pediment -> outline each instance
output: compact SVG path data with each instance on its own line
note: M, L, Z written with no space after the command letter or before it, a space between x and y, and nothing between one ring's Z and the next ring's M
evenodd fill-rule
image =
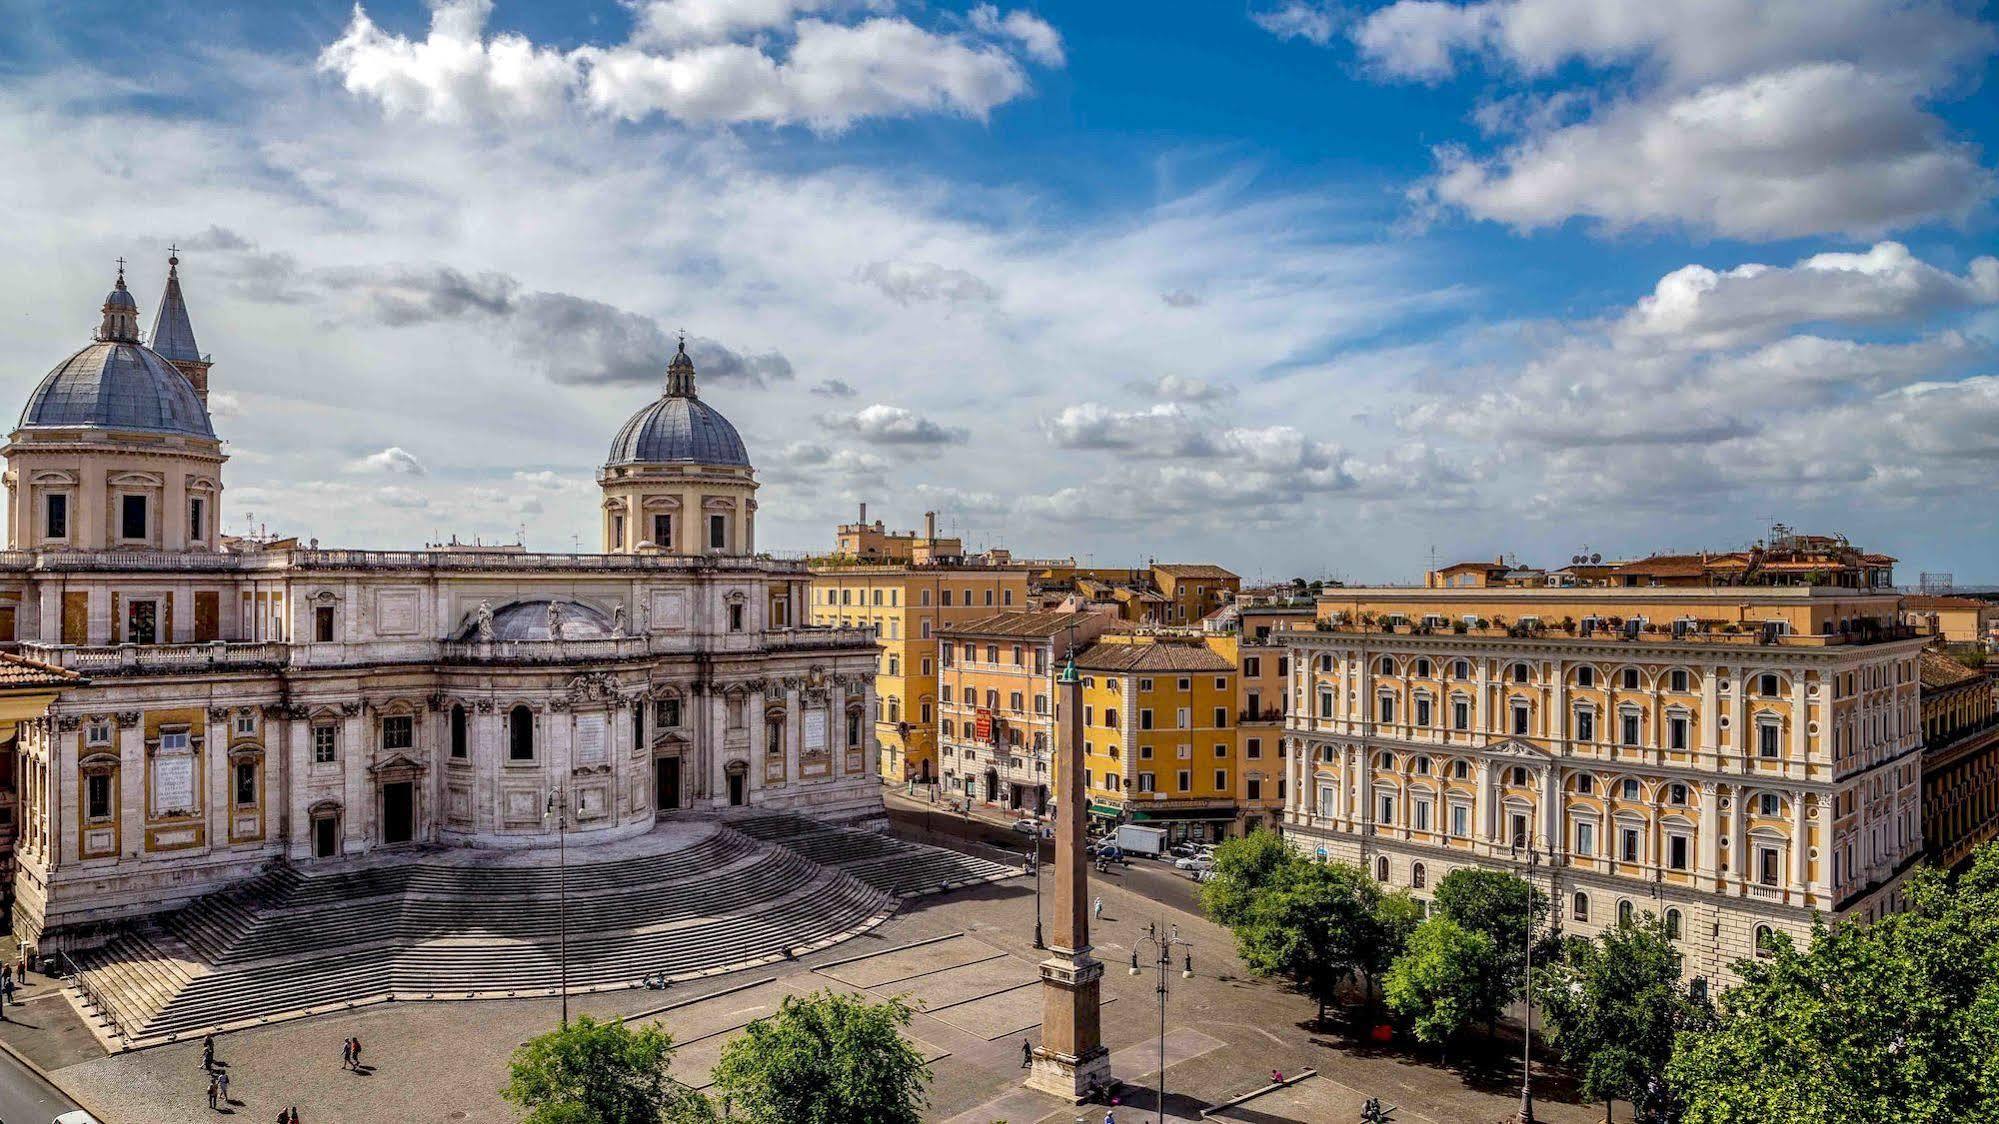
M420 773L426 770L425 765L400 752L397 752L368 766L368 773L377 776Z
M1515 737L1507 737L1489 743L1484 747L1484 752L1494 757L1515 759L1542 765L1551 759L1551 754L1543 748L1528 741Z

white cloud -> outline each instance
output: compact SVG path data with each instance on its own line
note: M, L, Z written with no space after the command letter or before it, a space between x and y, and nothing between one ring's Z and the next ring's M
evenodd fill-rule
M852 414L826 415L821 423L830 430L850 433L878 444L912 446L941 445L963 440L969 435L966 429L947 426L902 407L875 403Z
M390 485L375 490L373 495L376 501L391 507L401 509L420 509L429 506L428 498L414 489L398 485Z
M350 464L349 471L390 475L421 476L426 474L425 468L418 458L401 447L391 446L360 458Z
M1341 8L1330 0L1283 0L1275 6L1251 11L1250 19L1266 31L1281 38L1300 38L1322 47L1330 42L1344 17Z
M320 54L320 69L338 76L348 92L375 102L391 115L413 114L448 123L548 119L573 106L631 122L661 115L693 123L803 124L820 130L840 130L863 118L943 113L979 119L1029 89L1022 58L1047 67L1063 65L1059 36L1047 24L1023 12L973 18L971 35L929 30L898 16L876 16L842 24L808 14L833 5L791 0L667 0L638 7L631 40L611 45L588 44L566 51L539 46L519 34L487 32L492 0L434 0L430 29L421 41L383 31L358 4L343 35Z
M1465 61L1484 61L1508 80L1560 81L1567 65L1597 72L1585 85L1535 91L1488 105L1478 120L1520 134L1495 154L1440 147L1438 173L1415 192L1417 202L1533 230L1581 216L1609 230L1661 224L1738 238L1788 238L1830 231L1863 237L1937 221L1962 222L1992 198L1997 181L1974 147L1957 140L1926 105L1949 94L1960 71L1992 50L1994 28L1944 0L1664 0L1638 6L1589 0L1484 0L1467 4L1400 0L1361 19L1351 33L1362 54L1385 77L1432 81L1454 76Z
M930 301L951 303L996 301L1000 295L997 289L987 281L965 270L949 268L931 262L901 262L873 261L856 272L857 279L873 287L898 304L906 305Z

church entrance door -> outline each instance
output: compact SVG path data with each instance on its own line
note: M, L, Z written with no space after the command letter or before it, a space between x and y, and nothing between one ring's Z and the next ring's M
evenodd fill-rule
M741 772L730 772L727 777L727 783L728 803L732 806L742 806L745 802L745 774Z
M384 784L382 791L383 818L382 822L383 840L385 844L409 843L413 840L415 823L413 782L403 781Z
M681 759L675 756L655 758L655 802L656 812L662 814L678 809L681 805Z

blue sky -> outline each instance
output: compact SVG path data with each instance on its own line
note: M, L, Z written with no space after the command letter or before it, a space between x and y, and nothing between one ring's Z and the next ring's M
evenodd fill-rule
M565 548L595 529L592 471L617 423L656 393L673 331L689 331L705 397L741 427L762 475L764 544L819 548L858 502L904 526L931 507L974 542L1106 561L1211 557L1250 575L1412 579L1430 558L1740 546L1774 519L1839 533L1966 581L1999 579L1988 482L1999 467L1999 263L1994 254L1995 25L1984 7L1917 0L1483 0L1471 3L924 4L899 0L677 0L51 7L0 0L0 140L19 155L0 174L11 207L0 335L17 395L79 343L120 253L149 306L168 242L178 242L198 336L216 358L217 428L231 443L226 515L333 542L408 545L456 532Z

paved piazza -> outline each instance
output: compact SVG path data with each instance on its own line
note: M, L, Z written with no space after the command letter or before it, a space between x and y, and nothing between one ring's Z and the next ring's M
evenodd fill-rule
M727 1040L744 1024L775 1009L784 995L830 988L880 997L901 996L918 1010L910 1033L935 1070L928 1119L956 1124L1101 1122L1103 1109L1072 1109L1020 1088L1020 1043L1038 1023L1031 880L1018 879L908 902L893 919L860 937L799 960L655 992L631 990L572 997L573 1014L656 1016L681 1044L674 1066L678 1079L701 1086ZM1517 1104L1507 1075L1482 1090L1447 1070L1394 1055L1344 1049L1305 1028L1312 1004L1269 983L1244 979L1226 933L1204 920L1128 893L1114 879L1091 888L1105 900L1097 954L1106 961L1104 1026L1116 1073L1127 1082L1150 1084L1158 1069L1154 975L1132 978L1125 970L1137 930L1150 920L1176 924L1194 944L1196 979L1173 977L1168 1036L1169 1119L1196 1120L1204 1108L1265 1085L1273 1067L1294 1075L1315 1067L1321 1075L1256 1099L1217 1118L1244 1121L1350 1121L1367 1094L1399 1106L1399 1123L1498 1121ZM305 1122L434 1120L504 1122L517 1119L499 1096L508 1056L522 1041L558 1021L553 999L458 1002L399 1002L242 1031L218 1038L218 1055L230 1065L237 1117L264 1121L295 1101ZM172 1122L210 1119L196 1040L114 1056L103 1056L65 1002L52 997L15 1010L21 1021L0 1025L0 1037L52 1071L58 1082L117 1121ZM1543 1119L1580 1124L1602 1119L1602 1107L1540 1100ZM340 1042L352 1034L361 1037L372 1073L362 1077L340 1069ZM1150 1094L1136 1094L1119 1113L1121 1122L1149 1119Z

